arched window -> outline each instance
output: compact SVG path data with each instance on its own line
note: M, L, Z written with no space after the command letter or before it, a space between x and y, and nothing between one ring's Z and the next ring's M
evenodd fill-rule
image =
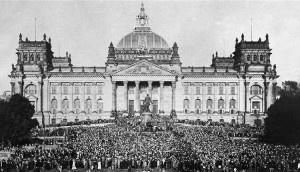
M212 108L213 102L211 99L208 99L206 105L207 110L208 109L212 109L213 107Z
M34 55L32 53L30 56L30 61L34 61Z
M103 100L101 98L97 100L97 108L99 113L102 113L103 111Z
M251 62L249 61L251 61L251 56L249 55L247 55L247 61Z
M261 94L262 94L262 88L258 85L253 85L252 87L251 85L251 90L250 94L256 95Z
M196 99L195 102L195 108L196 114L199 114L200 113L201 105L201 100L200 99Z
M64 99L62 102L62 106L63 112L64 114L68 113L69 103L68 99Z
M264 60L264 55L260 55L260 61L263 62Z
M257 61L257 55L254 55L254 60L252 61Z
M76 108L80 108L80 101L77 97L74 101L74 107Z
M28 61L27 55L26 52L23 56L24 61Z
M223 99L219 99L218 102L218 109L224 109L224 100Z
M31 84L27 86L25 90L26 95L27 94L32 94L30 95L35 94L37 93L36 86L32 84Z
M39 61L40 61L40 56L37 52L36 56L36 60Z
M92 103L90 98L89 97L86 101L86 113L89 114L91 113Z
M55 98L51 100L51 107L52 109L57 108L57 100Z
M219 113L222 114L223 114L223 113L224 109L223 111L224 107L224 100L223 99L219 99L218 101L218 105Z
M235 99L231 99L229 105L230 110L231 109L235 109L235 105L236 103Z

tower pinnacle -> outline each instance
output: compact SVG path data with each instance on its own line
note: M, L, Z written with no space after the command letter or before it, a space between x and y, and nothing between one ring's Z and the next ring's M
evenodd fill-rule
M144 26L148 26L148 19L149 19L146 13L145 12L144 4L142 3L141 5L140 12L136 19L137 26L144 27Z

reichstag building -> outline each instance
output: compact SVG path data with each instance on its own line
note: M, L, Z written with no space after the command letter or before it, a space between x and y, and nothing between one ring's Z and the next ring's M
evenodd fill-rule
M276 81L277 76L276 65L272 66L270 58L271 54L268 33L263 41L260 37L257 41L245 41L243 33L235 43L235 51L228 57L221 57L216 53L210 57L202 58L213 58L210 66L187 67L182 64L180 58L180 52L176 42L170 46L165 39L151 30L143 3L136 19L136 26L131 33L127 34L117 43L110 43L106 63L101 66L90 67L72 66L71 61L71 55L66 53L65 57L54 57L51 48L51 38L47 38L45 34L42 41L31 41L19 34L19 45L17 49L17 60L16 65L12 65L11 77L11 88L12 94L18 93L28 98L35 107L36 112L34 116L41 123L44 115L45 124L54 124L63 121L74 121L104 119L110 118L112 113L117 112L130 115L140 115L146 95L150 96L152 101L151 110L154 114L168 115L172 112L176 114L178 119L195 119L235 123L246 123L252 125L262 125L267 108L275 101Z

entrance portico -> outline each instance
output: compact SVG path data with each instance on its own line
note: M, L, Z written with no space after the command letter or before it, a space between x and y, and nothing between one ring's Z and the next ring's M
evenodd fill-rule
M129 113L129 114L140 113L142 109L143 101L148 93L151 98L153 103L151 109L152 113L160 113L169 112L173 109L175 109L175 96L176 74L168 70L162 68L146 60L141 61L133 64L128 67L129 68L122 69L114 73L111 78L113 87L112 88L112 110L117 111L125 111ZM123 79L126 78L126 80Z

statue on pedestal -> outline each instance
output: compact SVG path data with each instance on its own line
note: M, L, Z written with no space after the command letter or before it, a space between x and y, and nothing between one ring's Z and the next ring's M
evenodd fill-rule
M149 95L148 93L147 96L146 95L143 108L143 112L150 112L149 106L150 106L151 103L152 105L152 101L150 96Z

